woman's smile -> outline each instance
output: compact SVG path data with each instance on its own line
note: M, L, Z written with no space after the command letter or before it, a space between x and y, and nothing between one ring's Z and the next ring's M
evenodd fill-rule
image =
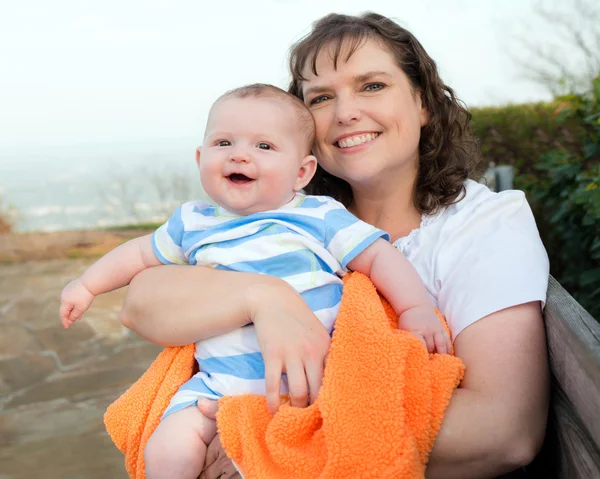
M381 134L378 132L359 132L357 133L351 133L340 136L333 144L344 153L349 153L365 149ZM358 148L363 147L365 148Z

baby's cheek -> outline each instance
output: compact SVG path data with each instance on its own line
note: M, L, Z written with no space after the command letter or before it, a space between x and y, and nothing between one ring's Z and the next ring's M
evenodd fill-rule
M214 173L208 170L201 171L201 176L200 174L202 188L208 195L212 197L216 194L217 186L217 178Z

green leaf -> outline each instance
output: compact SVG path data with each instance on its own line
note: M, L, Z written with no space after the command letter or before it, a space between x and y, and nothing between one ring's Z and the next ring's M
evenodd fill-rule
M600 76L598 77L596 77L593 81L593 90L594 96L597 102L600 102Z
M597 284L600 284L600 267L594 269L583 272L580 277L579 281L581 286L585 286Z

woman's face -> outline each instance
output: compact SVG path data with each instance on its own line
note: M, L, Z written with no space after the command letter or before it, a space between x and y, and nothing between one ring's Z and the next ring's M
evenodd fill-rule
M314 75L308 65L302 73L307 80L302 85L305 103L311 108L316 124L316 135L314 152L323 168L330 173L345 180L353 187L376 185L382 182L395 182L404 175L417 176L419 156L418 149L421 128L427 121L427 112L421 105L420 95L412 91L408 78L397 65L392 55L376 41L369 40L345 62L344 48L338 59L337 70L333 65L331 48L324 48L317 57L316 66L318 75Z

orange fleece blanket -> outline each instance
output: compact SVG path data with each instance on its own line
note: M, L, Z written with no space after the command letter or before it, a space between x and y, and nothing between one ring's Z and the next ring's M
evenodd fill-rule
M344 279L344 291L320 393L314 404L306 408L294 408L283 397L281 409L273 417L268 413L265 397L252 395L222 398L216 421L225 451L235 462L246 479L367 478L393 477L422 478L446 408L463 375L464 367L459 359L450 355L429 355L419 340L411 334L397 329L396 315L390 305L378 295L371 281L361 273L350 273ZM143 450L175 391L194 373L193 345L180 348L166 348L139 381L109 407L105 415L105 424L112 439L125 456L127 470L131 478L145 478Z

